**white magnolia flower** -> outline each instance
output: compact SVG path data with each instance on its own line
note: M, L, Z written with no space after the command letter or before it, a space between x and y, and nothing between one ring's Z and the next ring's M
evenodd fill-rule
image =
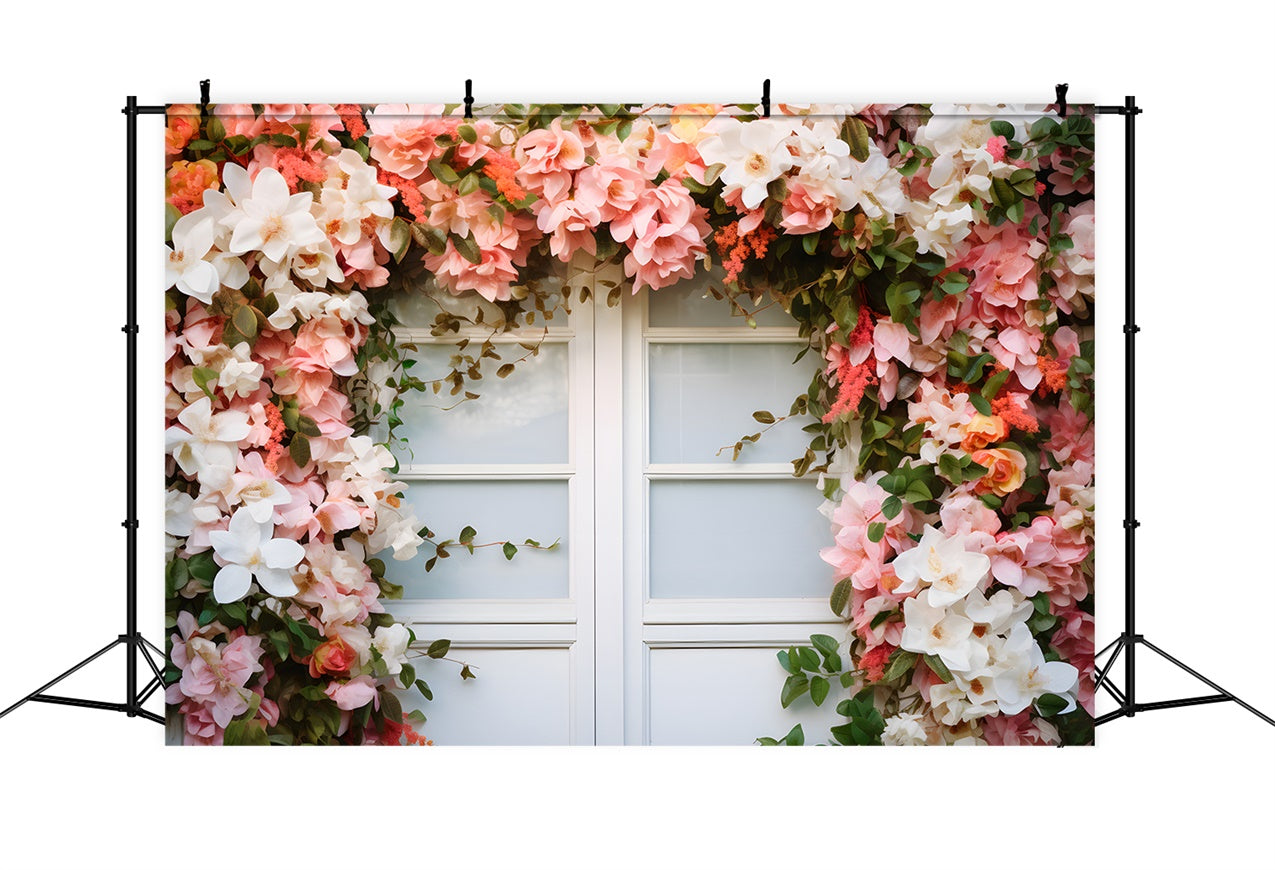
M1075 666L1061 661L1048 662L1025 623L1017 623L1011 631L1004 645L1005 663L995 678L995 691L998 697L1001 713L1008 715L1014 715L1024 710L1043 694L1051 693L1062 697L1069 703L1062 713L1075 709L1075 702L1070 692L1077 684L1079 672Z
M987 599L976 588L952 609L968 617L975 625L975 633L980 635L1007 635L1016 624L1024 622L1033 612L1033 603L1015 589L1000 589Z
M372 647L378 651L387 667L389 675L397 675L401 673L403 664L407 661L406 653L412 638L406 626L397 623L387 626L381 626L376 629L372 641Z
M904 627L899 644L903 649L921 654L938 656L949 669L964 671L970 668L973 624L969 619L942 606L935 606L931 600L933 589L927 589L914 598L907 599L904 603Z
M213 594L216 601L223 604L237 601L246 595L254 578L267 593L275 596L292 596L298 591L290 572L306 554L303 547L294 540L272 538L273 524L256 522L248 510L240 509L232 515L228 530L213 531L208 534L215 553L225 563L214 578Z
M232 217L233 231L228 251L238 254L259 251L274 264L282 264L298 249L324 242L326 238L311 213L312 195L308 192L290 195L286 181L277 170L268 167L260 170L252 185L251 195L239 204L238 215Z
M916 547L898 556L892 563L896 574L901 582L895 591L906 595L923 585L929 586L929 603L935 607L945 607L963 598L987 576L992 563L985 554L966 551L963 537L947 537L934 526L927 526Z
M921 714L913 713L901 713L885 720L885 727L882 737L883 744L889 746L907 746L926 745L928 741L928 736L921 720Z
M235 468L238 455L238 443L249 435L250 427L248 415L241 411L228 410L213 413L210 398L203 396L182 411L178 416L179 425L170 426L166 433L166 451L172 454L184 473L196 477L203 484L219 489L228 481Z
M212 223L204 218L199 211L194 211L177 220L172 229L172 247L165 247L167 256L165 274L166 287L176 287L179 291L209 305L221 284L218 268L205 258L213 248L215 231Z
M793 159L787 145L792 133L791 125L778 121L755 121L744 123L732 118L722 118L707 125L705 129L712 128L711 133L699 143L698 149L706 165L721 164L724 168L719 176L725 185L723 194L728 196L739 191L744 206L749 209L756 209L766 198L768 184L788 171L793 166Z

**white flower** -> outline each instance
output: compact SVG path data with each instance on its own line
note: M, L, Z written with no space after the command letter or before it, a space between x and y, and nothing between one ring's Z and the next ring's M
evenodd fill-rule
M289 195L287 184L278 170L268 167L260 170L252 186L251 195L239 204L239 215L224 220L233 220L233 233L229 247L230 252L238 254L259 251L275 264L283 264L297 249L324 242L326 238L310 212L312 195L308 192Z
M205 258L213 247L214 239L214 225L197 211L193 211L177 220L172 229L172 248L166 247L167 256L165 274L166 287L175 287L181 292L206 304L211 302L221 283L218 269Z
M963 537L947 537L934 526L927 526L918 545L897 557L892 564L901 582L896 591L903 595L912 592L922 583L929 586L929 603L935 607L945 607L963 598L987 576L992 563L985 554L966 551Z
M969 619L942 606L936 606L931 602L932 589L927 589L914 598L907 599L904 603L904 627L899 644L903 649L921 654L938 656L949 669L964 671L970 667L971 639L973 624Z
M217 556L225 563L214 578L213 594L216 601L223 604L236 601L246 596L254 578L267 593L276 596L292 596L298 591L293 581L291 569L299 563L305 554L303 547L291 539L272 539L273 527L270 523L257 523L248 510L240 509L232 515L228 529L209 532L209 539Z
M210 398L203 396L179 413L178 420L183 426L171 426L166 432L166 450L173 455L179 466L186 474L197 477L202 484L219 488L228 481L235 468L238 455L238 443L249 435L250 427L248 415L241 411L222 411L213 413Z
M354 246L363 238L365 221L374 226L382 242L388 247L388 227L394 216L393 206L389 200L398 194L396 188L377 183L377 172L356 151L344 149L335 157L330 157L324 162L328 175L319 194L320 220L334 239L342 245Z
M906 746L927 745L928 737L921 720L921 714L911 713L901 713L885 720L885 727L882 737L883 744L890 746Z
M255 522L264 524L272 521L275 507L287 505L292 501L292 494L278 480L271 478L259 478L246 471L240 471L233 474L227 497L228 503L232 505L242 505L242 511L250 515Z
M381 626L376 629L372 641L372 647L378 651L387 667L389 675L397 675L401 673L403 664L407 661L406 653L411 640L410 632L403 624L395 623L389 626Z
M247 342L240 342L231 350L222 363L218 377L218 385L228 396L246 397L258 389L264 371L264 366L251 360L251 349Z
M720 164L724 167L720 175L725 186L722 194L728 196L739 191L744 206L749 209L756 209L767 196L767 185L793 167L793 159L787 145L792 132L791 126L777 121L755 121L744 123L732 118L722 118L705 126L706 131L712 128L711 133L700 142L698 150L706 165Z
M1068 712L1076 707L1070 692L1078 682L1078 668L1062 661L1046 662L1042 651L1025 623L1017 623L1011 631L1004 645L1004 665L995 678L995 691L999 699L1001 713L1012 716L1025 709L1043 694L1051 693L1065 698L1068 706L1061 712Z
M375 508L375 526L369 536L368 547L372 555L392 547L394 559L400 561L408 560L414 557L421 543L421 539L418 533L419 523L410 505L404 504L392 505L384 501L377 501Z

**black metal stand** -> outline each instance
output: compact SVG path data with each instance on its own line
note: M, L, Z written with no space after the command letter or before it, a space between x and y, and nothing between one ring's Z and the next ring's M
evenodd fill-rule
M1275 727L1275 720L1151 643L1136 630L1135 533L1140 524L1135 517L1135 336L1140 330L1135 321L1135 118L1141 112L1133 96L1127 96L1122 106L1097 106L1098 114L1122 114L1125 120L1125 322L1123 328L1125 339L1125 400L1126 404L1125 467L1126 506L1124 523L1125 535L1125 627L1120 636L1095 656L1095 663L1110 651L1110 658L1096 671L1095 688L1104 690L1119 704L1119 708L1096 718L1095 726L1123 717L1132 717L1139 712L1232 701ZM1139 646L1145 647L1173 665L1215 690L1215 694L1140 703L1136 694L1136 651ZM1114 685L1113 668L1120 655L1124 654L1124 688Z
M161 666L166 654L141 635L138 629L137 604L138 525L137 504L137 213L137 120L138 114L163 114L164 106L138 106L136 97L129 96L123 112L126 117L126 323L122 331L126 333L126 518L122 524L126 531L126 632L1 712L0 719L30 701L114 711L164 724L164 717L142 708L143 703L165 684ZM119 646L126 647L126 683L123 703L50 694L46 691ZM139 691L138 684L138 659L145 662L153 677Z

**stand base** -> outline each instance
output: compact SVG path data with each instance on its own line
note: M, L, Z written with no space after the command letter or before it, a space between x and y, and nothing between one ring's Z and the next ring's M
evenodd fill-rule
M27 703L34 702L107 710L126 713L130 717L140 717L164 725L164 717L142 708L142 704L158 690L165 686L162 669L157 664L152 652L162 661L165 657L162 651L139 634L122 634L105 646L81 661L7 708L0 712L2 718ZM129 656L139 655L145 661L154 677L139 691L134 691L131 684L127 693L132 695L123 703L47 694L46 691L120 645L125 646Z
M1110 650L1111 655L1104 666L1097 669L1094 690L1103 689L1120 705L1118 709L1095 718L1095 726L1123 717L1130 717L1140 712L1225 702L1234 702L1274 727L1275 720L1148 641L1141 634L1126 634L1121 635L1095 656L1095 663ZM1132 649L1140 644L1216 691L1216 694L1205 695L1143 703L1136 702L1131 691L1128 696L1116 686L1111 675L1114 664L1123 652L1132 655Z

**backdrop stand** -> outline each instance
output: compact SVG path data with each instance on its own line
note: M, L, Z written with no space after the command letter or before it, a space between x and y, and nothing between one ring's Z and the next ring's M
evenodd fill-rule
M141 705L165 684L161 666L165 654L141 635L138 629L137 582L138 547L137 478L137 336L137 118L139 114L164 114L165 106L138 106L136 96L128 96L123 112L126 117L126 322L122 330L126 336L126 518L122 524L126 531L126 632L1 712L2 718L28 702L36 702L114 711L164 724L164 717L144 709ZM48 690L120 645L126 650L125 693L123 702L111 702L85 698L48 694ZM138 661L144 661L153 677L142 687L138 687Z
M126 304L127 368L126 437L127 513L123 524L127 542L126 585L126 632L3 711L0 719L29 701L116 711L164 724L164 718L140 706L166 683L153 653L162 661L165 653L139 634L137 612L137 289L137 116L144 114L165 114L167 106L139 106L135 96L128 96L123 112L126 117ZM1142 112L1133 96L1127 96L1123 105L1095 106L1096 114L1125 116L1125 360L1126 415L1125 450L1126 509L1124 523L1126 548L1125 573L1125 623L1123 632L1095 656L1095 663L1110 652L1107 662L1096 671L1095 688L1105 690L1119 705L1117 709L1095 718L1095 726L1141 712L1232 701L1275 727L1275 720L1145 639L1136 629L1135 532L1139 525L1135 513L1135 337L1139 329L1135 321L1135 117ZM126 647L126 689L123 703L48 694L47 690L119 646ZM1214 690L1215 694L1139 703L1136 693L1136 650L1141 645ZM145 662L153 676L144 687L138 688L138 658ZM1066 84L1056 88L1056 101L1061 115L1067 115ZM1113 676L1114 664L1124 655L1124 686L1118 687ZM202 80L200 110L203 115L209 103L209 80ZM763 84L764 115L769 116L769 79ZM466 111L472 108L471 81L466 81Z
M1148 641L1136 629L1135 531L1141 525L1135 518L1135 337L1140 330L1135 321L1135 117L1141 113L1133 96L1126 96L1124 106L1096 106L1097 114L1121 114L1125 120L1125 320L1123 328L1125 339L1125 493L1125 626L1120 636L1095 656L1095 663L1110 651L1110 658L1096 673L1095 688L1107 691L1119 705L1117 709L1096 718L1096 726L1121 717L1132 717L1139 712L1232 701L1275 727L1275 720ZM1139 646L1145 647L1173 665L1215 690L1214 694L1139 703L1136 693L1136 651ZM1113 665L1124 654L1124 685L1121 689L1114 682ZM1066 85L1060 85L1060 97L1065 99Z

